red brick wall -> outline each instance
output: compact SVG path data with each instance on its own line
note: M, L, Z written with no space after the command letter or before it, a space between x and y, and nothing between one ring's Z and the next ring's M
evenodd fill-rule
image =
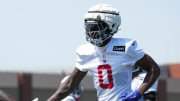
M169 68L170 78L173 78L180 79L180 64L169 64Z

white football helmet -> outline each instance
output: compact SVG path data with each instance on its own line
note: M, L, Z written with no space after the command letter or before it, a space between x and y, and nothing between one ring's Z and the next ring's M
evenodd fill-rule
M89 8L89 9L85 16L85 23L86 37L87 41L88 41L93 44L97 46L101 46L105 40L106 40L111 37L117 32L119 27L121 23L120 14L119 16L119 12L115 7L114 9L111 5L105 4L99 4Z

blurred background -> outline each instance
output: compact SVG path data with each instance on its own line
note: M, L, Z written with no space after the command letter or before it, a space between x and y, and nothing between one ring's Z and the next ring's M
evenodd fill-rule
M128 0L66 0L62 1L58 0L0 0L0 88L16 99L18 101L23 101L23 99L29 98L29 101L35 97L39 97L40 101L44 101L55 91L63 77L74 69L75 51L79 45L87 43L85 39L84 20L84 16L88 9L90 7L98 3L107 3L112 5L120 11L121 18L122 22L120 27L121 29L114 37L124 37L136 39L145 52L152 56L154 60L158 63L161 69L161 73L159 85L160 90L159 95L164 96L165 100L159 99L159 101L178 101L180 98L180 68L180 32L179 28L180 24L180 1L178 0ZM95 99L92 101L96 101L96 93L91 80L91 78L88 74L83 81L85 91L81 101L88 101L88 96ZM23 96L24 92L29 92L24 95Z

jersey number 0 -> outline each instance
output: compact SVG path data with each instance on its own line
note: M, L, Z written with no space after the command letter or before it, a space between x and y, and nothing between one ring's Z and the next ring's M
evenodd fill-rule
M106 65L99 65L98 68L99 80L99 84L101 88L106 89L111 89L113 86L113 82L112 73L111 66L108 64L104 64ZM104 84L103 81L103 74L102 70L107 70L107 76L109 83L108 84Z

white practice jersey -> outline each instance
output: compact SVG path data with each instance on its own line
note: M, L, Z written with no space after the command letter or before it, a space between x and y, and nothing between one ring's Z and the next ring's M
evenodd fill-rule
M137 60L141 59L144 55L144 51L140 48L139 48L137 43L135 40L124 38L112 38L111 40L106 46L102 47L98 47L91 44L86 44L79 47L76 52L77 53L76 66L79 70L85 72L90 71L94 84L95 88L97 89L97 93L98 101L121 101L121 99L119 98L122 94L131 92L131 88L132 72L134 66Z
M147 73L145 72L140 72L142 73L138 73L140 74L132 80L132 83L131 88L133 91L138 89L143 82L144 79ZM154 91L156 92L157 90L157 85L158 81L156 79L156 82L151 86L152 87L148 89L145 93L145 94L149 92Z
M76 101L74 97L72 96L68 96L62 100L60 101Z

